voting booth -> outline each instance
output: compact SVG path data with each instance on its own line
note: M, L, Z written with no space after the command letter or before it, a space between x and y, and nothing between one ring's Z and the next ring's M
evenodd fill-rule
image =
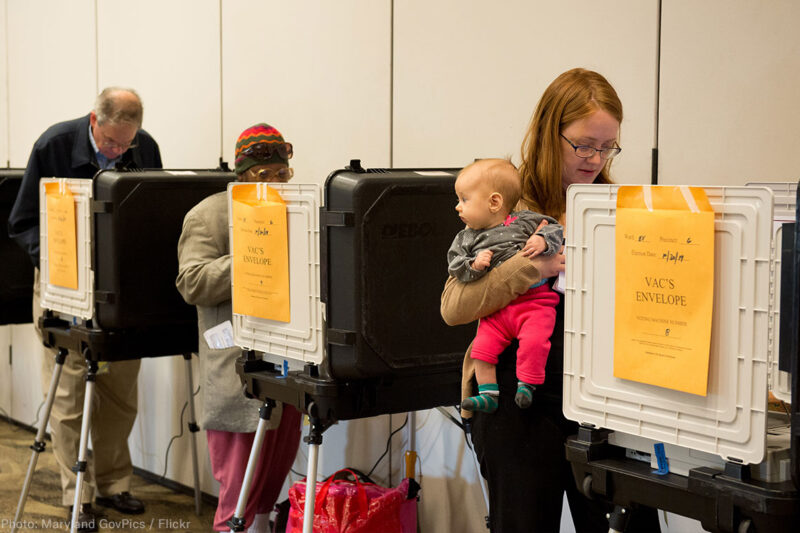
M91 180L55 178L42 179L40 185L40 271L41 306L52 312L41 322L48 345L72 348L81 353L87 348L91 357L100 362L194 352L197 348L197 321L195 308L185 303L175 287L177 272L177 244L186 212L208 195L222 191L235 177L232 173L219 171L160 170L135 172L101 171ZM74 226L64 221L74 220Z
M200 513L200 495L195 436L199 429L195 423L190 355L197 350L198 337L196 309L184 302L174 285L177 275L177 247L185 214L205 197L224 190L235 177L234 173L214 170L152 170L129 172L103 169L91 179L47 178L40 179L40 287L43 316L37 318L44 344L56 351L56 363L42 424L33 447L34 451L17 511L16 524L21 516L38 453L44 449L44 434L63 362L70 352L86 358L88 370L79 455L77 463L76 509L86 467L85 461L95 375L100 363L181 354L186 362L190 416L189 427L193 441L196 513Z
M363 170L360 166L333 172L325 182L324 203L316 186L297 184L231 184L229 188L232 251L237 249L236 194L249 188L265 199L269 188L277 192L286 205L289 281L283 304L291 314L282 318L268 315L278 299L265 300L265 314L255 317L254 307L246 308L260 297L254 284L264 281L258 277L258 258L243 248L241 260L233 255L234 343L253 353L239 365L251 395L281 400L306 411L313 400L322 417L333 421L456 404L460 398L460 370L464 353L474 334L474 326L448 327L439 316L439 298L447 276L446 253L455 234L464 227L454 211L454 181L458 170L392 169ZM255 265L254 271L237 270L236 263L245 264ZM251 370L261 367L265 374L251 374ZM275 381L269 380L269 372L275 372Z
M246 351L237 366L249 394L268 403L276 400L291 404L310 416L308 483L316 480L316 455L324 430L336 421L459 404L462 359L475 331L474 326L447 327L439 313L441 292L448 275L446 255L453 238L464 227L455 211L454 183L459 169L364 169L354 160L349 167L330 173L321 192L317 186L292 183L231 184L228 189L230 206L234 342ZM243 531L243 512L250 484L247 476L231 528ZM286 226L274 223L285 213ZM309 497L306 509L313 508L313 497ZM254 450L260 447L258 428Z
M0 169L0 256L2 260L0 264L0 325L29 323L33 320L31 310L33 277L34 269L30 259L23 249L8 237L7 222L21 184L24 169Z
M610 519L613 531L624 531L626 510L642 504L698 519L710 531L796 531L800 515L798 493L796 380L798 315L796 234L794 224L782 224L795 218L796 188L755 186L735 187L673 188L689 200L705 197L713 212L713 257L703 264L713 267L713 274L686 295L672 274L662 274L663 263L692 258L693 237L680 241L643 231L620 232L623 212L619 202L626 189L618 185L572 185L567 192L567 218L564 365L564 416L580 423L579 434L567 441L567 452L578 486L588 497L604 499L618 505ZM701 319L685 304L706 288L712 296L706 337L689 361L685 359L703 332L687 330ZM619 292L621 261L629 262L648 258L634 276L644 287L631 294ZM792 413L768 411L767 400L768 390L792 403ZM637 305L642 301L675 308L665 315ZM702 277L702 265L695 261L686 272ZM780 364L781 345L791 365ZM645 201L657 188L643 187ZM638 218L639 228L646 227L644 218Z

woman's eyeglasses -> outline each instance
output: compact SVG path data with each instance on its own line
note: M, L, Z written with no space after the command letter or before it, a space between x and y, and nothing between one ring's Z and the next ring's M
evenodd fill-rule
M254 172L260 181L287 181L294 175L294 169L286 167L276 170L268 168L259 170L260 171Z
M293 155L293 148L291 143L271 143L261 142L251 146L242 151L243 154L249 157L261 160L267 160L271 158L273 154L277 154L284 159L291 159Z
M591 146L585 145L576 145L574 144L562 134L559 134L574 150L577 157L582 158L592 158L598 152L603 160L608 160L612 159L622 151L621 147L615 147L603 149L597 149Z

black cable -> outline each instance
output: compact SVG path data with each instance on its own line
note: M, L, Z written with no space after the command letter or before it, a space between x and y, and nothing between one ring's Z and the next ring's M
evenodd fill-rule
M464 424L460 421L459 421L450 413L443 408L439 409L439 411L452 422L456 425L463 431L465 430ZM459 410L459 406L455 406L457 407L453 407L458 411Z
M181 438L184 432L183 417L185 411L188 406L188 399L184 404L180 414L180 418L179 422L180 428L180 433L172 437L169 442L165 454L165 463L164 472L161 477L162 481L166 479L166 476L168 468L169 453L172 443L177 439ZM199 385L192 395L194 397L199 393L200 387Z
M470 424L470 420L462 418L462 421L459 421L443 407L438 407L437 409L441 414L447 418L461 429L464 437L466 446L470 450L474 449L473 448L467 434L472 430L468 427ZM457 412L460 412L460 406L454 406Z
M370 477L380 462L388 453L392 437L398 432L405 427L408 422L408 412L402 425L395 430L391 432L387 440L386 448L384 452L378 459L371 469L365 476Z
M791 415L785 401L781 400L780 399L780 404L786 414L788 419L791 421ZM789 423L789 427L791 424L792 423Z

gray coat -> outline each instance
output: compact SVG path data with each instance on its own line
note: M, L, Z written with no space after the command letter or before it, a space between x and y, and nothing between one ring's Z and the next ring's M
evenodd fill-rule
M199 361L202 402L200 421L202 428L233 432L255 432L258 422L258 411L263 402L244 397L244 387L235 370L235 361L242 353L241 348L211 349L202 335L206 330L232 318L231 285L231 259L229 243L227 192L220 192L203 200L186 214L178 246L179 273L176 282L177 288L187 303L197 306L199 337ZM279 426L282 406L279 402L272 413L267 429L273 429Z
M563 237L563 227L553 218L528 210L514 211L507 217L507 223L482 230L466 228L456 235L447 255L449 275L463 282L470 282L480 278L492 268L496 267L517 253L534 233L544 237L547 247L543 255L552 255L561 249ZM493 251L489 269L478 271L471 267L479 252L488 249ZM548 224L536 231L541 220L547 220Z

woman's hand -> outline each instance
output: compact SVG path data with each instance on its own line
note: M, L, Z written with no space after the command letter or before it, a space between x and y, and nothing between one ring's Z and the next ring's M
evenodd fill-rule
M549 256L543 255L539 255L531 258L531 262L537 269L543 278L548 278L556 276L565 270L565 258L562 247L559 253Z

